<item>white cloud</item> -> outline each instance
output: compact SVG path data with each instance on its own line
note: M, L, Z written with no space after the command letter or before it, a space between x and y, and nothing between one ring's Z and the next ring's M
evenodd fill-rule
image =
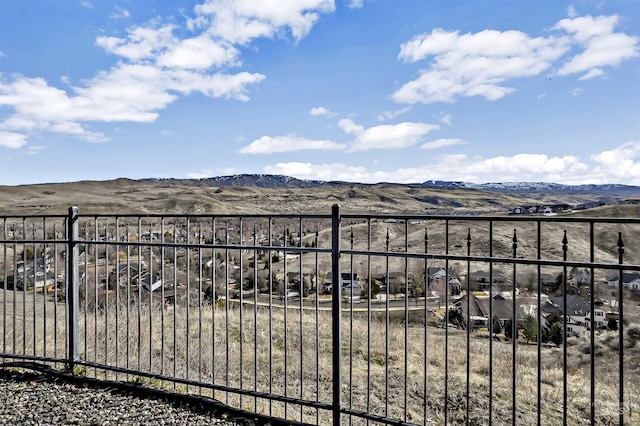
M508 79L535 76L550 68L553 62L568 50L567 42L564 38L546 37L533 38L520 31L504 31L486 30L476 33L469 33L460 35L458 31L446 31L442 29L435 29L431 32L417 36L401 46L399 58L406 62L415 62L433 56L430 66L420 74L418 78L404 85L391 96L396 102L412 104L417 103L452 102L458 97L481 96L489 100L497 100L513 92L514 88L503 85Z
M411 106L409 106L393 111L386 111L381 114L378 115L377 118L380 121L386 121L397 117L398 116L410 111L412 109Z
M452 146L468 144L464 140L456 138L449 138L447 139L440 139L422 144L419 148L425 150L438 149Z
M350 166L338 163L330 164L316 164L301 162L289 162L287 163L278 163L272 166L268 166L264 168L264 173L275 174L280 174L295 177L301 179L329 181L333 181L370 182L370 174L363 166Z
M521 154L510 157L478 158L470 158L463 154L458 155L445 155L437 159L438 167L432 167L432 163L417 167L409 167L390 170L381 170L371 171L362 166L355 166L343 164L317 164L296 162L276 164L265 168L265 173L283 174L303 179L332 180L341 180L366 183L387 182L412 183L430 180L443 180L477 182L542 181L576 183L575 179L583 179L590 174L587 166L574 157L549 157L545 155Z
M579 78L579 80L587 80L604 75L605 74L603 70L599 68L593 68L590 70L584 75Z
M438 120L439 121L446 124L450 126L452 126L452 117L450 114L444 113L440 113Z
M31 155L35 155L37 154L44 149L46 149L46 147L44 146L29 146L27 149L26 154Z
M80 3L80 5L88 9L92 9L93 8L93 4L90 1L86 0L81 0Z
M632 141L623 144L611 150L608 150L591 156L591 160L595 162L596 166L593 171L593 176L598 177L599 183L622 182L627 182L631 184L640 185L640 141Z
M237 65L238 50L226 42L216 42L204 36L200 36L184 40L159 57L156 62L161 66L190 69L205 70L214 66Z
M559 75L564 76L577 73L586 73L580 78L584 80L604 75L603 67L614 66L639 55L638 37L613 31L618 22L618 16L575 17L575 9L570 8L568 12L571 17L558 22L552 29L560 33L546 37L532 37L520 31L506 31L486 30L475 33L461 34L457 31L438 29L417 36L401 46L398 58L404 62L411 63L429 59L429 65L413 80L406 83L391 96L396 102L409 104L420 103L452 102L461 97L481 96L488 100L496 100L516 91L506 83L512 79L535 76L554 67L561 58L575 47L581 48L582 52L568 58L558 71Z
M329 110L324 107L320 106L321 107L313 107L309 112L310 115L315 116L326 116L330 114Z
M631 141L609 150L590 156L590 164L574 156L549 156L541 154L519 154L512 156L500 156L488 158L472 157L462 154L431 157L430 163L416 167L408 167L389 170L370 170L363 166L340 163L322 164L315 164L307 162L282 162L264 168L264 172L291 176L303 179L313 179L327 181L338 180L367 183L386 182L413 183L434 180L462 181L475 183L498 182L551 182L567 184L590 184L624 183L632 185L640 185L640 141ZM437 162L438 167L432 167L433 162Z
M580 88L576 88L572 90L571 89L570 94L573 96L579 96L583 91L584 90Z
M275 137L265 136L255 140L248 145L240 149L238 153L247 154L265 154L291 152L302 150L342 150L346 148L346 145L341 144L328 140L314 140L303 138L293 135Z
M577 16L578 14L574 6L570 5L567 9L567 15L571 18L573 18Z
M364 0L350 0L347 7L351 9L362 8L364 4Z
M349 150L350 152L374 149L400 149L410 147L421 141L422 137L434 130L439 129L438 125L410 122L405 122L392 125L384 125L374 126L366 129L362 126L355 123L350 119L343 119L338 122L338 126L346 133L357 137L351 144Z
M173 24L159 27L133 27L127 30L128 34L126 38L103 36L97 37L96 44L109 52L135 62L144 59L151 59L178 43L178 39L172 34L176 28Z
M216 74L210 75L183 70L162 70L151 65L133 64L119 64L107 72L101 72L82 87L72 87L73 94L48 85L44 79L38 78L15 77L13 81L6 83L0 82L0 105L12 107L15 113L0 123L0 129L22 132L41 130L70 135L93 142L107 140L103 134L89 131L82 122L154 122L158 116L158 110L165 108L181 94L186 95L196 91L210 97L230 98L244 101L248 99L246 94L247 86L260 81L265 77L259 74L239 73L234 75Z
M639 53L639 38L619 32L613 32L620 18L613 16L599 16L594 18L590 16L562 19L554 28L563 30L569 33L574 43L583 48L583 52L574 56L559 69L558 74L562 76L577 73L588 72L582 77L584 79L603 74L602 67L619 65L622 61L637 57Z
M213 176L213 172L210 170L203 170L205 171L197 172L191 172L187 174L187 178L190 179L204 179Z
M116 19L116 20L130 17L130 12L126 9L115 6L115 12L113 12L110 16L111 19Z
M124 37L102 36L96 38L96 45L121 58L112 68L98 72L93 78L75 85L67 79L64 83L69 89L63 90L52 86L43 79L13 75L3 80L0 76L0 104L14 109L0 124L0 130L25 134L35 131L56 132L95 142L106 140L106 135L88 130L87 122L152 122L157 119L160 110L166 108L179 97L198 92L209 97L248 101L248 88L264 80L265 75L241 71L234 74L214 70L240 66L240 53L235 44L245 44L257 37L274 37L287 29L296 41L305 36L323 13L331 13L335 8L333 0L310 0L291 2L275 0L256 2L249 0L208 0L194 8L197 17L186 22L195 33L185 38L179 37L183 29L176 24L163 24L158 18L145 25L130 27ZM117 18L129 16L127 9L116 8Z
M0 131L0 146L8 148L16 149L21 147L26 144L26 136L16 133Z
M271 37L282 34L283 31L288 30L297 42L306 36L319 19L321 13L329 13L335 10L334 0L308 0L300 1L264 0L260 1L250 0L207 0L202 4L195 7L200 26L208 25L208 34L228 41L235 44L246 44L257 37Z
M345 133L350 134L359 134L363 132L364 131L364 127L360 125L355 124L351 119L341 119L338 123L338 127L340 127Z

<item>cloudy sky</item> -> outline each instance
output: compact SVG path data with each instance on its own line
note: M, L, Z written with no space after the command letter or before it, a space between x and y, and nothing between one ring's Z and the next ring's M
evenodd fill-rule
M474 182L539 181L573 184L612 183L640 185L640 1L632 0L523 1L519 0L460 1L388 0L83 0L47 1L4 2L0 16L0 185L128 178L198 178L243 173L282 174L306 179L409 183L436 179Z

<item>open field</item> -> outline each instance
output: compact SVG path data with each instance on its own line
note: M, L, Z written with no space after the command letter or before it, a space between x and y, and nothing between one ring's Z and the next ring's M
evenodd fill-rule
M339 204L345 212L374 213L452 214L505 213L516 206L561 203L576 204L600 198L601 194L524 193L520 196L462 188L443 188L382 183L378 184L336 183L306 188L294 187L269 188L253 186L211 186L207 181L186 180L145 181L125 179L108 181L88 181L67 183L18 186L0 186L0 211L4 214L65 214L70 205L79 206L81 213L166 213L195 214L208 213L217 214L240 213L247 214L262 213L310 213L329 212L332 204Z
M135 369L143 372L330 403L331 399L331 315L321 311L243 306L230 302L193 308L157 309L137 305L110 307L96 312L81 306L79 329L81 359L116 367ZM387 334L384 320L367 320L366 315L347 315L343 318L343 402L351 407L401 419L406 415L409 422L423 423L426 403L427 424L442 424L444 420L445 367L448 371L449 421L464 422L466 409L466 333L455 329L444 330L413 323L408 325L390 320ZM32 293L0 291L0 306L5 307L1 326L6 330L2 343L7 348L17 348L17 353L64 357L64 306L38 293L34 302ZM469 387L470 419L472 424L487 424L489 407L489 372L491 367L493 382L493 420L497 425L511 421L512 346L510 341L493 341L493 357L489 358L489 338L482 331L471 334ZM596 338L596 418L600 424L616 423L617 419L617 333L603 332ZM568 342L567 384L569 397L567 411L569 424L589 424L589 370L588 339L571 337ZM537 346L518 341L516 358L516 415L518 424L536 424ZM562 348L545 347L541 349L543 367L541 413L543 424L561 424L563 383ZM632 402L640 400L640 388L638 358L640 354L640 326L627 326L625 341L625 399L630 402L625 408L626 421L630 424L640 421L640 408ZM216 391L215 398L241 408L309 422L316 422L316 410L266 400ZM211 390L120 373L117 378L180 391L211 395ZM87 367L84 374L115 379L115 373ZM330 422L330 413L319 410L319 424ZM445 359L445 344L448 340L448 353Z

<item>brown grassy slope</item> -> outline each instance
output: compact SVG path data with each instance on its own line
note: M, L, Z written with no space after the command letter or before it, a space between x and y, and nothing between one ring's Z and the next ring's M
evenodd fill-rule
M364 213L432 213L505 212L512 207L525 202L534 203L540 200L522 200L512 196L465 189L414 188L398 184L335 184L314 188L296 188L276 189L253 187L213 187L197 185L197 181L166 181L150 182L125 179L108 181L88 181L68 183L0 187L0 210L5 214L64 214L70 205L77 205L82 212L97 213L179 213L183 214L204 213L316 213L329 212L332 205L338 203L344 211Z

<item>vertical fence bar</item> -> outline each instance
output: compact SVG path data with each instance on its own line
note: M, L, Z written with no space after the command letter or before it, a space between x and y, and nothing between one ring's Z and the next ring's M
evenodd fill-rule
M115 302L116 306L115 311L115 365L120 367L120 353L119 349L120 345L120 326L119 324L121 320L120 297L120 282L119 284L121 263L120 262L120 245L116 244L115 253L115 269L114 273L115 279ZM115 238L117 243L120 243L120 222L119 217L115 217ZM109 274L107 269L105 272L107 280L107 291L109 288ZM118 380L118 372L115 373L116 380Z
M594 269L592 265L590 269L589 285L590 291L590 423L595 425L595 379L596 375L595 368L595 330L596 326L595 315L595 290ZM589 256L591 264L595 262L595 244L594 223L592 220L589 224Z
M284 310L283 308L284 316L283 324L284 340L283 348L284 354L284 373L285 377L284 384L284 397L288 396L288 372L287 367L289 363L288 358L289 347L288 346L288 302L289 284L286 255L287 257L287 240L289 233L288 224L284 226L283 241L283 267L284 283L283 287L284 299ZM284 406L284 418L287 419L288 407L289 404L285 401Z
M69 208L67 222L68 220L67 229L68 234L67 249L67 280L66 299L68 300L67 327L68 350L67 355L68 369L72 372L75 363L78 359L78 354L79 350L78 343L78 312L79 308L78 301L78 278L79 274L78 255L78 247L77 242L79 237L78 220L78 208L74 206Z
M348 405L351 410L353 407L353 320L354 316L353 309L354 311L353 300L354 278L354 273L353 254L351 254L349 261L350 286L349 293L350 297L349 310L349 403ZM354 240L353 225L350 228L350 250L354 250ZM349 416L349 424L352 424L353 417ZM340 287L343 285L340 282Z
M425 255L424 262L424 283L425 287L424 316L424 344L423 348L424 352L424 369L423 388L424 396L423 419L423 424L427 425L428 403L428 367L429 363L428 354L428 340L427 336L428 324L428 313L427 294L429 294L429 280L428 261ZM425 226L424 241L424 252L426 256L428 253L428 228ZM447 287L448 289L448 282Z
M27 273L26 266L24 262L27 257L27 249L28 247L26 243L27 239L26 226L26 219L24 216L22 219L22 263L23 268L22 285L22 318L23 322L22 329L22 355L26 355L26 347L27 337L26 330L27 328L24 322L27 316L26 304L27 296L27 277L28 279ZM69 341L67 338L67 351L69 351Z
M568 358L567 349L567 330L568 326L567 323L568 319L567 312L567 307L568 303L567 296L567 264L566 266L567 258L568 246L567 231L565 230L562 242L563 260L564 263L563 268L563 304L562 308L563 322L563 380L563 425L567 426L568 396L567 369Z
M202 342L203 338L202 327L202 307L203 303L202 296L203 268L202 246L203 240L202 224L198 223L198 238L199 238L197 251L198 255L198 380L202 382L203 361L202 352ZM241 384L242 382L242 352L240 352L241 366ZM202 388L201 385L198 389L199 395L202 396ZM240 321L240 331L242 334L242 321ZM240 308L242 309L242 298ZM242 284L242 279L240 279L240 283ZM242 399L241 404L242 406Z
M211 274L211 383L216 384L216 305L217 299L221 295L216 293L217 278L219 265L218 264L218 257L215 247L211 249L211 260L213 267ZM212 242L214 246L218 243L218 229L216 226L216 219L214 216L211 220L211 224ZM176 279L174 278L173 291L175 295L177 284ZM174 274L176 274L177 269L174 262L173 266ZM215 389L212 394L215 400L216 395ZM174 316L174 324L173 329L175 333L175 313ZM175 341L175 334L174 335L174 343Z
M403 417L405 422L407 422L408 410L407 411L408 399L408 375L407 377L409 352L408 344L409 334L409 308L408 304L409 288L408 257L404 258L405 291L404 304L404 380L403 386L404 393L403 407L404 411ZM408 220L404 221L405 246L404 250L407 254L409 244L408 240L409 236L408 224ZM415 294L414 297L418 297Z
M304 313L303 305L306 287L304 282L303 267L303 254L302 250L299 254L299 294L300 302L299 306L300 310L299 314L300 340L299 346L300 348L300 356L299 360L300 364L300 399L304 400L304 359L303 355L304 339L304 335L303 331L304 327L303 322L303 311ZM303 244L303 223L302 218L299 218L298 234L299 238L299 247L302 248ZM302 405L300 405L300 421L303 422L304 411Z
M371 265L371 257L370 253L367 257L367 280L368 284L367 289L367 364L367 381L366 388L367 392L366 401L367 412L371 412L371 399L370 395L371 383L371 323L372 316L371 313L372 285L373 285ZM371 218L367 218L367 251L371 252ZM371 423L367 420L367 426Z
M512 325L511 323L512 331L512 424L515 426L516 422L516 409L517 405L516 396L517 398L516 373L518 328L517 319L517 303L516 286L517 278L516 271L517 267L515 263L513 265L512 279L513 283L512 296ZM516 229L514 229L512 242L513 252L513 258L517 259L517 252L518 242Z
M7 295L8 279L7 256L7 245L5 241L3 244L3 290L2 288L3 297L3 353L7 354ZM7 220L5 217L3 220L3 239L7 239ZM14 273L13 282L15 286L15 269Z
M623 317L624 307L623 303L624 289L624 272L623 268L624 258L624 243L622 237L622 232L619 232L617 244L618 252L619 256L618 261L619 265L618 302L618 309L619 313L618 318L619 346L619 395L619 425L624 425L624 413L625 409L624 402L624 329Z
M316 287L315 310L315 348L316 352L315 361L316 391L316 402L320 401L320 352L319 310L319 294L320 290L319 281L319 269L318 264L319 254L316 250L315 255L315 267ZM315 239L315 248L319 249L319 232L318 227L316 224ZM316 425L319 425L319 410L316 408Z
M390 338L389 334L390 322L390 291L389 256L388 256L390 241L389 230L388 226L386 230L385 249L385 271L386 277L385 281L386 285L385 312L385 412L385 417L389 416L389 354Z
M342 396L341 357L342 341L341 336L342 330L341 297L341 286L340 282L341 274L341 266L340 262L341 246L340 242L341 234L341 223L340 208L336 203L332 207L332 249L331 253L332 259L332 362L333 396L333 406L332 417L334 425L341 425Z
M37 257L38 259L37 250L37 245L35 242L37 238L37 234L36 225L32 223L32 229L33 251L32 250L34 274L32 305L33 316L32 320L33 322L32 326L33 346L33 356L37 356L37 316L36 314L37 310L36 306L37 292L38 278L37 273L39 269L37 265ZM46 267L45 265L43 279L46 287ZM27 260L25 256L25 263Z
M268 312L269 318L268 330L269 340L269 366L268 364L269 378L268 385L269 393L273 393L273 323L273 296L274 284L277 285L277 282L274 283L273 276L273 249L269 248L268 252L268 256L269 292ZM273 219L269 217L268 224L268 241L267 246L272 247L273 229ZM273 410L273 401L269 399L269 414L271 417Z
M160 371L161 375L165 376L165 312L166 308L165 301L165 288L166 284L165 263L165 217L161 217L160 230L161 234L160 239L162 243L160 250L160 258L161 278L162 282L161 287L161 331L162 329L161 338L161 358L160 362L161 364ZM164 381L162 381L160 386L164 387Z
M541 266L538 262L537 269L537 281L538 285L537 292L537 407L537 426L541 426L541 412L542 390L542 331L541 312L542 308L541 297L542 291ZM537 254L537 260L541 260L542 247L541 246L541 223L539 219L537 222L536 246Z
M489 395L489 425L492 425L493 405L493 351L494 329L493 300L493 263L491 260L489 263L489 329L490 336L489 341L489 367L488 371L489 377L489 387L488 391ZM489 226L489 259L493 258L493 221L490 219Z
M449 259L446 257L445 264L445 349L444 347L445 355L445 366L444 379L445 383L444 396L444 423L448 425L448 410L449 406L448 402L449 398L449 301L450 303L449 294L449 287L448 283L449 279ZM449 255L449 220L445 219L445 255Z
M471 360L470 358L471 348L470 336L471 328L471 313L470 302L471 298L470 283L469 277L466 281L467 316L466 333L466 349L467 347L466 356L466 424L469 424L470 420L470 380L471 368L470 364ZM467 250L467 256L470 257L471 251L471 232L469 227L466 240ZM470 261L468 258L467 263L467 276L470 277ZM448 290L448 282L446 285Z

